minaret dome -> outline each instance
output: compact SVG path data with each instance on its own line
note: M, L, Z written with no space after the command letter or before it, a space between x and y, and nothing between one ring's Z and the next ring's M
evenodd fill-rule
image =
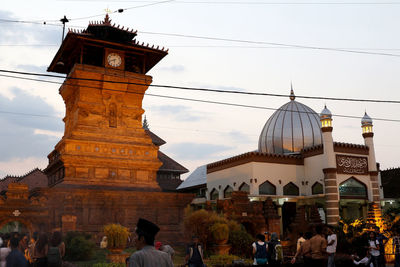
M329 109L325 106L323 110L322 110L320 114L321 128L327 128L332 127L332 114Z
M361 121L361 125L363 133L363 134L368 133L372 133L372 127L373 125L371 117L365 112L365 114L362 119Z

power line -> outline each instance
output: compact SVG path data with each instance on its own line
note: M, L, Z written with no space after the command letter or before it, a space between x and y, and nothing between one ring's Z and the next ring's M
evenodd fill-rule
M268 110L274 111L283 110L279 108L275 108L260 106L241 104L225 102L199 99L171 96L162 95L146 93L145 95L156 97L179 100L195 102L211 104L214 104L230 106L255 109ZM75 84L65 83L38 79L22 77L7 75L0 74L1 77L15 78L18 79L34 81L49 83L56 84L60 84L75 86ZM128 93L133 94L138 94L143 95L142 93L127 91L120 90L109 88L104 88L92 86L85 85L80 87L92 88L100 90L104 90L111 91ZM332 116L339 117L356 119L360 119L363 117L357 116L346 115L336 114L332 114ZM400 120L395 119L375 118L371 118L376 121L396 122L400 122ZM314 114L313 112L301 111L296 112L303 113L307 113Z
M259 2L251 1L246 2L244 1L194 1L176 0L175 3L192 4L228 4L233 5L237 4L244 5L399 5L400 2L275 2L257 1ZM103 0L98 0L95 2L106 2L110 3L110 2L114 3L121 2L128 2L133 3L131 2L144 3L153 3L157 1L145 1L117 0L113 1ZM64 2L77 2L75 1L84 2L93 2L90 0L57 0Z
M321 50L341 52L350 53L363 54L376 55L387 56L400 57L400 54L383 53L362 51L347 49L342 49L326 47L310 46L294 44L289 44L273 42L258 41L244 40L236 39L222 38L205 36L189 35L186 34L168 33L152 32L142 31L138 33L145 34L168 36L187 38L202 39L207 40L224 41L242 43L270 45L286 47L299 48L317 50Z
M0 69L0 72L7 73L23 75L36 76L55 78L60 78L68 80L74 80L91 81L108 83L115 84L123 84L132 85L147 86L159 88L166 88L182 90L198 91L218 93L238 94L245 95L263 96L276 97L288 97L291 95L283 94L262 93L256 92L249 92L228 90L212 89L208 88L190 87L168 85L150 84L150 85L142 83L116 81L102 80L98 79L82 78L68 77L50 74L44 74L28 72L15 71ZM332 97L310 96L296 95L296 98L312 99L319 100L345 101L358 102L384 103L396 104L400 104L400 100L389 100L367 99L345 98Z
M299 48L290 47L270 46L250 46L242 45L244 46L236 45L168 45L169 48L173 47L182 48L229 48L252 49L301 49ZM357 47L337 47L333 49L346 49L355 50L376 51L400 51L400 48L377 48ZM49 44L31 43L33 44L25 43L7 44L3 43L2 45L0 42L0 46L11 47L15 46L18 47L28 46L26 47L34 46L32 47L39 46L47 47L50 46L59 46L59 44Z
M191 38L198 39L219 41L232 42L253 44L264 45L269 45L283 47L297 48L314 50L339 52L359 54L372 55L386 56L395 57L400 57L400 54L376 52L365 51L353 49L348 49L327 47L311 46L295 44L290 44L274 42L259 41L245 40L237 39L223 38L207 36L201 36L184 34L172 33L149 32L145 31L138 31L142 34L147 34L156 35L177 37L184 38ZM25 23L40 23L33 21L32 22L26 21L14 21L10 20L0 19L0 21L18 22ZM99 14L99 15L70 19L71 20L77 20L90 18L100 16L104 14ZM168 1L156 2L157 4L162 3L170 2L174 0L170 0ZM119 12L119 10L126 10L124 9L120 9L111 13ZM63 26L60 24L53 24L57 26ZM136 7L142 7L141 5ZM135 8L134 6L130 8ZM125 9L130 9L129 7Z

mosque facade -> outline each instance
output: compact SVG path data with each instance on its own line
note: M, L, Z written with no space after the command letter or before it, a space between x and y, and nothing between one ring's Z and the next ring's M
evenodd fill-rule
M295 100L295 93L291 90L290 101L275 111L266 123L260 135L257 150L238 155L199 167L188 179L177 188L182 191L198 190L202 189L204 193L199 195L195 203L211 203L230 199L234 191L247 191L250 202L263 202L267 199L272 199L277 210L277 214L281 217L281 231L289 224L294 221L296 212L301 207L312 205L317 207L322 221L331 225L337 224L340 218L353 218L366 217L368 204L372 202L380 203L382 195L380 187L379 167L376 162L371 118L365 113L361 122L362 136L365 144L355 144L335 142L332 136L333 128L332 113L325 107L319 115L309 107Z

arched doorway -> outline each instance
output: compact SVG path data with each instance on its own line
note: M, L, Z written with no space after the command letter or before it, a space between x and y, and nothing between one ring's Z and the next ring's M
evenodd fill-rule
M11 233L15 232L22 233L27 233L32 234L33 232L32 224L30 222L23 219L19 219L11 218L13 219L9 219L1 221L0 222L0 233Z
M354 177L350 177L350 178L346 180L339 185L340 205L340 216L345 219L349 219L353 220L361 217L365 218L367 214L366 213L366 204L368 201L368 195L367 186L363 183Z

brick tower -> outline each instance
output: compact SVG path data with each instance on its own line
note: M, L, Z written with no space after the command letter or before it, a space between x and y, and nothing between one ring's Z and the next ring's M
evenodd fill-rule
M66 105L66 113L64 118L65 126L64 136L55 147L54 151L48 155L49 164L45 171L49 178L49 186L69 186L105 188L112 187L135 188L148 191L155 191L160 190L156 180L156 173L161 164L157 157L158 147L153 144L151 139L142 127L142 101L145 92L152 81L152 77L145 74L167 54L167 50L151 47L139 43L135 40L136 32L113 26L107 14L103 22L90 23L87 29L79 32L70 31L47 70L68 75L59 90Z

